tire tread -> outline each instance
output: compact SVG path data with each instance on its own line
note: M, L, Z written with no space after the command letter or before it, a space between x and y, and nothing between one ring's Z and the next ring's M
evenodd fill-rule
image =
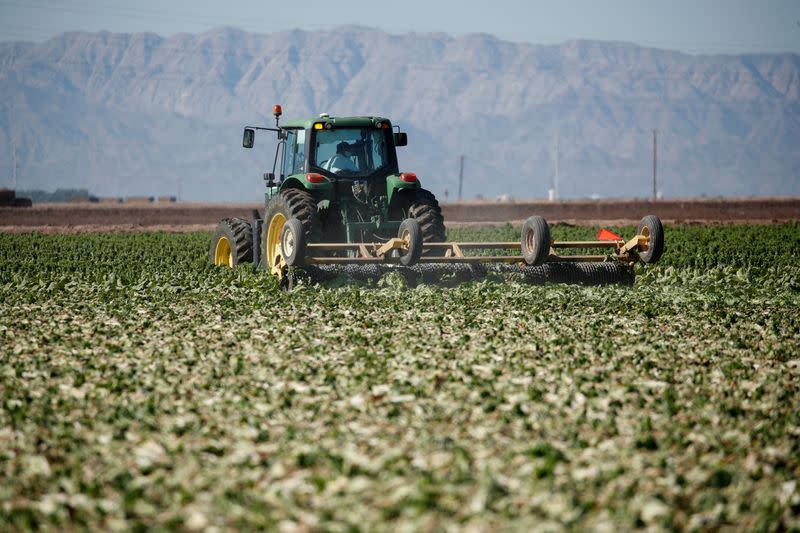
M253 247L251 226L249 222L240 218L223 218L218 224L213 237L209 252L212 264L215 259L215 250L218 239L223 236L227 237L231 244L234 257L234 266L253 261Z

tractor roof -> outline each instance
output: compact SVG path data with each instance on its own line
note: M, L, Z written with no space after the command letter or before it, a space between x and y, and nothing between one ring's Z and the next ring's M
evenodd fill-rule
M386 118L374 116L332 117L334 116L319 116L311 118L287 120L281 123L281 128L292 129L311 129L315 123L321 123L323 124L330 123L332 127L336 127L340 128L347 127L359 128L360 127L375 127L378 122L391 124L390 120Z

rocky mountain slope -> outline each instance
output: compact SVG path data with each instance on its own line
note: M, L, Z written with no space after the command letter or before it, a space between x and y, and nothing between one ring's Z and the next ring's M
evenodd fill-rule
M261 192L260 173L272 167L273 140L259 135L255 151L241 149L241 127L245 124L272 125L271 105L282 103L285 118L320 113L385 115L409 132L409 146L400 153L402 168L416 172L435 193L455 198L459 154L465 154L465 196L542 198L552 186L556 137L560 154L560 196L649 196L651 189L652 129L658 128L659 187L665 196L800 194L800 56L793 54L695 56L623 43L577 41L551 46L507 42L482 34L456 38L442 34L393 35L364 27L346 27L325 31L290 31L262 36L226 27L197 35L181 34L166 38L154 34L66 33L41 44L0 42L0 183L11 181L16 170L18 188L84 187L99 195L177 195L186 200L255 200Z

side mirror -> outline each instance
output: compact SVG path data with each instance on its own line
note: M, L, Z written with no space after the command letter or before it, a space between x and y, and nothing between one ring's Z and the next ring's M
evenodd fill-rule
M243 148L252 148L254 145L254 139L255 133L254 129L250 128L245 128L243 136Z
M396 132L398 133L394 133L394 144L399 147L408 145L407 144L407 134L404 132Z

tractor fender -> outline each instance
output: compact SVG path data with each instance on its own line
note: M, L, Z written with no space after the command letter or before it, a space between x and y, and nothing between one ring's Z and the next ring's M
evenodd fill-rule
M283 190L291 188L297 188L309 191L316 197L330 199L333 191L333 183L325 177L322 182L310 182L305 174L296 174L287 177L280 185L280 190Z
M392 205L392 199L396 192L400 190L412 190L422 188L418 179L412 182L403 181L400 176L400 174L393 174L386 177L387 197L387 201L389 205Z

